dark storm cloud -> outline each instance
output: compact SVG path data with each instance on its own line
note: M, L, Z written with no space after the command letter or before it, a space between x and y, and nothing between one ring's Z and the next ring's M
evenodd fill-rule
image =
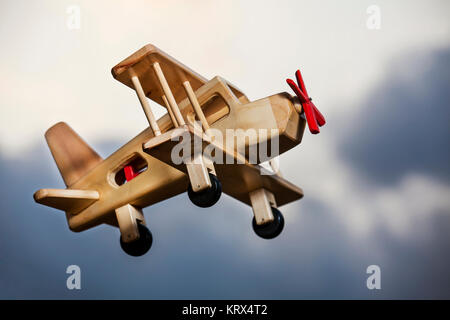
M383 263L383 275L384 289L387 289L385 298L396 298L400 296L406 299L415 299L424 297L428 299L440 299L444 297L449 298L450 292L450 277L448 277L448 268L450 264L450 260L445 253L450 251L450 238L449 234L450 222L450 215L446 212L435 212L430 215L426 222L422 221L417 221L409 231L410 235L404 241L400 241L386 230L379 230L378 235L379 245L383 247L389 256ZM424 230L424 226L430 222L430 228L428 232Z
M80 233L69 232L63 213L34 203L32 195L35 190L44 187L63 187L62 181L48 151L42 142L39 148L27 151L27 155L8 160L0 156L0 171L3 181L1 189L0 242L0 298L137 298L141 299L226 298L242 299L357 298L409 297L424 298L433 297L450 298L450 286L443 273L450 268L448 253L450 220L448 216L439 216L431 235L416 225L411 231L411 238L401 241L380 229L373 237L355 242L332 209L307 197L291 207L292 211L285 215L286 226L279 238L269 241L257 238L250 229L251 209L225 195L213 209L200 209L193 206L184 194L146 209L145 215L154 237L154 246L148 254L140 258L127 257L120 249L117 229L103 226ZM366 267L371 264L379 264L382 270L382 291L369 291L366 287ZM80 265L82 274L81 292L66 290L66 267L71 264Z
M347 123L349 129L339 144L338 149L344 158L362 174L366 175L380 183L391 183L397 181L407 174L416 172L431 175L447 183L450 176L450 49L445 49L426 54L420 54L414 53L402 56L390 65L388 75L372 93L364 101L360 108L360 112L351 123Z

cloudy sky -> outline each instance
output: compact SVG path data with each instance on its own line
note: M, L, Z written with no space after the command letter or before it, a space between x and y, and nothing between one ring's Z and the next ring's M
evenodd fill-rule
M450 40L449 3L445 1L211 1L116 1L2 1L0 5L1 68L0 119L0 173L2 177L0 225L0 298L212 298L287 298L450 298L450 235L450 169L449 164ZM310 94L329 122L316 137L306 133L302 144L281 157L281 168L285 177L304 189L306 198L281 208L286 220L285 231L277 238L269 242L256 237L251 228L251 209L225 195L213 209L197 209L184 194L143 210L155 240L151 252L140 258L131 258L120 251L118 230L105 225L82 233L71 233L62 212L33 203L32 195L38 188L64 186L43 138L44 131L57 121L66 121L105 158L148 125L134 93L111 77L110 68L147 43L153 43L207 78L222 76L241 88L251 100L289 90L284 80L300 67ZM66 267L72 264L80 265L82 274L82 290L72 291L66 289ZM368 290L366 268L374 264L381 267L381 290ZM76 5L80 10L80 29L68 29L69 7ZM371 15L366 10L374 4L380 11L380 30L366 27Z

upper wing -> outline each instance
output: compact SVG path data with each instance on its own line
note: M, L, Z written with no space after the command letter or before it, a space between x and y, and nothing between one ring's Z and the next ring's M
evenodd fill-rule
M138 77L146 96L160 105L165 106L163 99L164 93L154 72L152 66L155 62L159 63L175 99L178 104L187 98L186 92L183 86L183 82L189 81L192 88L195 91L206 83L208 80L175 59L152 44L148 44L112 68L111 72L114 78L123 83L134 90L133 84L131 80L132 75ZM238 99L245 96L240 90L229 83L230 88Z

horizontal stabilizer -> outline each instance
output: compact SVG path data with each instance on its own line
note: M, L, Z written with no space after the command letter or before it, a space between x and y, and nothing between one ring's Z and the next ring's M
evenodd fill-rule
M60 189L59 189L40 189L34 193L34 198L36 202L44 205L75 214L86 208L99 199L99 194L97 191L89 190Z

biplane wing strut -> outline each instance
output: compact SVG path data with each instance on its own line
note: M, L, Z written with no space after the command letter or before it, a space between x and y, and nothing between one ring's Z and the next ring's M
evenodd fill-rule
M215 172L212 162L205 161L201 155L184 159L188 175L194 192L199 192L212 186L210 172ZM164 94L161 97L167 109L173 124L174 128L187 127L174 96L160 65L159 62L153 62L152 68L162 90ZM137 75L132 75L131 80L145 114L148 120L157 142L162 140L157 138L161 135L161 131L157 123L139 79ZM183 87L198 119L200 119L203 129L206 132L209 128L208 123L195 94L189 81L185 80L183 83ZM164 139L170 138L170 130L163 135Z

